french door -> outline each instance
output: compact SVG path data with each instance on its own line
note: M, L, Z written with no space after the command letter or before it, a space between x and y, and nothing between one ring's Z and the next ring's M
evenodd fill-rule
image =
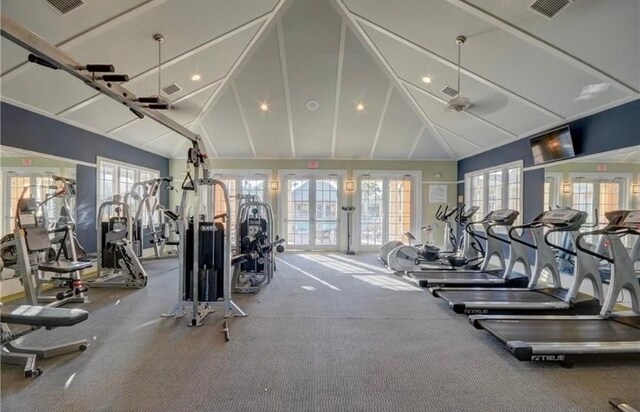
M386 177L361 177L359 183L359 229L357 233L359 237L359 245L364 248L380 246L390 240L403 240L404 233L412 230L414 210L413 178L402 176L390 176Z
M613 179L611 180L582 180L574 181L572 187L572 207L589 213L588 223L594 223L594 215L596 208L598 212L598 222L600 227L604 227L607 223L605 214L610 211L621 209L624 203L624 187L622 179Z
M286 226L286 240L288 245L295 248L312 249L334 249L338 247L339 235L339 215L340 179L336 176L319 177L311 176L289 176L284 179L285 193L285 205L284 222Z

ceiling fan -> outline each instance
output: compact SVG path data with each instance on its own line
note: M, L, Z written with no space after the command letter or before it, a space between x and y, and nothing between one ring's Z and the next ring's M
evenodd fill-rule
M460 112L469 108L473 106L469 98L462 96L461 83L460 71L461 63L461 47L466 41L466 37L461 35L456 37L455 41L458 46L458 52L457 75L457 94L447 102L447 106L448 110Z

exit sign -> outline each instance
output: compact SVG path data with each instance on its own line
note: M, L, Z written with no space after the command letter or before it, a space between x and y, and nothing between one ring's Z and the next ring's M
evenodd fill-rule
M308 169L318 169L319 167L319 162L315 160L311 161L308 161Z
M597 171L600 172L606 172L607 168L607 165L605 164L598 164L597 167Z
M33 166L32 165L32 159L30 158L23 158L22 161L22 166L27 167Z

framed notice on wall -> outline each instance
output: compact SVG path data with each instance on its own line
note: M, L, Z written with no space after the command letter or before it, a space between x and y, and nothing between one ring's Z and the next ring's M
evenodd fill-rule
M428 202L438 204L447 203L447 185L431 184L429 186L429 197Z

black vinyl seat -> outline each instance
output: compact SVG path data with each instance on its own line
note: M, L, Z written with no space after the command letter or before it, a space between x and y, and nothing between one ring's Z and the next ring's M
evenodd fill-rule
M3 306L0 313L0 321L4 323L26 325L38 327L50 328L72 326L85 320L88 319L88 312L80 309L71 309L29 305L15 305L13 306Z

